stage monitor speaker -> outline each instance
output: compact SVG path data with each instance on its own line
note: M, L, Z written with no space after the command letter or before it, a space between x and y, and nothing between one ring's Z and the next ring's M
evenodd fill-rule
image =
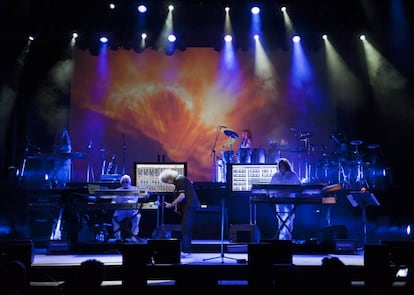
M388 248L388 257L390 264L398 266L409 266L410 268L414 266L414 241L392 241L382 240L380 244Z
M381 272L389 268L389 249L387 246L383 245L372 244L372 245L366 244L368 245L364 245L364 266L368 271L373 272Z
M152 260L156 264L179 264L181 261L181 239L149 239L147 242Z
M248 281L250 286L254 286L268 288L274 286L273 267L274 264L282 264L280 265L292 264L292 254L293 252L291 240L276 240L271 242L253 243L248 244Z
M260 244L262 247L258 246L258 256L261 252L263 250L262 254L264 259L269 260L273 264L292 264L293 254L293 244L291 240L260 240ZM255 254L253 251L251 254ZM254 251L256 249L251 249ZM270 246L266 245L270 244Z
M258 243L260 240L260 231L256 225L250 224L230 224L229 235L229 241L233 243L238 243L253 242Z
M329 226L321 229L318 234L318 241L320 245L324 248L324 250L329 252L338 250L337 247L337 240L344 240L348 239L348 232L346 226L342 225L335 225L333 226Z
M145 288L147 285L147 279L145 276L146 271L146 267L151 263L151 252L148 244L130 244L124 243L121 248L122 254L122 276L123 278L122 283L123 287L127 290L133 290L135 291L140 288Z
M29 270L34 259L34 246L32 240L0 240L0 263L1 263L13 260L18 260L22 262L25 266L27 270Z

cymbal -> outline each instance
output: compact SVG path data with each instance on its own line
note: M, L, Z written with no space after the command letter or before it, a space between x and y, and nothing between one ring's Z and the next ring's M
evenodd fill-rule
M368 147L368 149L375 149L379 148L380 145L378 144L369 144Z
M313 133L311 132L304 132L300 134L300 139L308 139L313 136Z
M232 138L238 138L239 136L237 133L231 130L224 130L224 134L229 137Z
M349 143L352 145L360 145L364 142L361 140L354 140Z

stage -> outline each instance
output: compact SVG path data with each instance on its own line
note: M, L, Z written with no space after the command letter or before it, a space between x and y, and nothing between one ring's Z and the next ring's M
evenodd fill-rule
M76 210L73 215L71 203L61 201L72 200L73 190L26 191L9 190L4 192L14 202L2 202L3 222L10 230L6 237L14 250L13 235L18 235L17 240L31 241L30 254L15 249L13 253L32 257L30 263L30 289L46 294L60 294L62 283L79 268L81 262L90 259L97 259L105 264L107 273L103 288L105 294L113 294L135 286L143 289L160 288L231 288L239 289L256 288L281 288L281 282L292 282L292 286L282 286L301 291L320 287L322 261L326 258L338 258L345 266L346 277L351 281L354 293L366 294L366 283L375 271L376 280L382 281L382 272L392 271L393 291L401 290L407 279L396 273L403 273L411 256L412 243L399 231L392 235L391 227L387 226L385 231L377 212L380 206L369 206L367 220L361 218L361 208L352 206L347 197L350 192L344 191L338 194L335 206L330 205L330 225L326 224L325 204L302 204L296 212L294 238L290 245L274 239L275 230L273 205L259 204L257 211L259 217L256 224L249 223L249 193L225 193L221 190L199 190L206 206L197 211L197 218L194 225L193 252L190 257L181 257L177 246L168 242L179 240L179 221L173 212L150 208L144 210L140 231L140 242L136 244L113 242L111 238L110 210ZM60 216L63 211L62 240L50 240ZM67 230L70 225L82 225L74 245L68 242L71 236ZM153 257L155 252L145 255L148 250L144 245L153 240L160 248L156 251L163 257L158 260ZM389 263L390 253L398 259L397 263ZM80 222L71 223L73 217L80 217ZM96 238L105 231L103 242ZM386 200L380 192L374 192L382 200ZM383 245L389 240L395 243ZM219 202L225 198L225 205ZM368 253L364 246L369 246Z
M161 289L196 289L201 287L209 289L232 289L236 290L249 289L278 289L275 285L278 280L294 281L296 285L292 286L296 290L318 289L322 273L322 260L332 258L338 258L344 265L344 273L351 283L352 287L352 294L367 294L367 281L374 271L381 281L379 269L368 268L365 264L367 258L363 249L359 249L352 253L325 253L311 248L307 254L305 248L299 249L295 246L290 248L293 252L290 257L271 258L272 254L268 253L269 248L261 247L262 243L234 244L224 240L224 247L227 251L197 252L185 257L177 253L163 253L162 260L142 265L143 244L125 244L119 245L119 253L112 248L106 253L72 253L50 254L47 249L35 249L30 270L31 284L30 288L45 294L60 294L61 287L66 278L78 269L82 262L91 259L95 259L104 263L106 268L106 276L102 286L103 294L114 294L123 290L132 284L136 287L144 290ZM393 291L403 292L406 281L405 266L399 266L394 269ZM193 240L194 249L221 249L221 241L203 240ZM370 249L370 256L377 254ZM273 264L271 259L280 259L279 263L275 260ZM169 242L160 240L161 244ZM381 260L377 255L374 259ZM172 249L161 248L167 251ZM106 245L101 245L102 250Z
M185 275L185 280L203 280L205 288L228 288L232 287L239 288L249 288L249 261L248 244L232 244L225 240L223 248L231 252L197 252L185 257L178 257L171 253L168 257L164 256L170 263L156 262L147 268L145 285L149 288L154 287L176 287ZM90 259L97 259L105 264L107 271L107 277L103 285L107 291L121 289L123 284L123 253L119 253L112 247L108 248L108 253L104 253L105 245L101 245L100 253L91 253L83 254L77 253L49 254L47 249L36 249L31 267L32 271L32 278L31 287L35 289L45 289L57 291L64 280L65 275L77 268L84 261ZM291 255L291 264L280 264L280 268L284 268L284 272L296 272L298 267L309 270L320 268L323 258L338 257L353 274L354 278L353 284L357 286L363 285L364 256L362 251L355 254L303 253ZM195 250L204 249L221 249L221 241L194 240L193 245ZM141 246L137 243L137 252ZM139 272L141 277L145 277L143 273ZM134 245L127 244L132 248Z

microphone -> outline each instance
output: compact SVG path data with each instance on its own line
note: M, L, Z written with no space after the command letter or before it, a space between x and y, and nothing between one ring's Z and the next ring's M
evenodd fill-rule
M220 125L219 127L222 128L227 128L227 126Z

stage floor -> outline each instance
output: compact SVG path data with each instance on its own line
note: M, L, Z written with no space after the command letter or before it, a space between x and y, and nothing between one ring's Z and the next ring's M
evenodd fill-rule
M248 244L233 244L226 241L223 244L223 252L222 254L220 241L212 240L193 240L193 247L196 251L189 256L185 257L181 257L181 264L239 264L248 263L248 257L247 250ZM120 252L111 250L104 254L105 245L99 245L99 250L95 253L88 251L88 253L74 253L52 254L48 253L47 249L36 249L32 266L49 266L47 265L60 266L78 265L83 261L89 259L97 259L103 262L107 265L122 265L122 255ZM315 253L311 251L307 254L305 250L301 250L301 253L293 253L292 260L293 264L300 266L302 265L315 266L321 265L323 257L338 257L345 265L358 266L364 266L364 256L362 250L349 254L327 253ZM204 252L199 250L206 249Z
M189 287L202 283L215 288L235 288L235 290L242 290L249 287L249 253L242 249L248 249L248 243L235 245L226 241L221 252L221 241L205 240L195 240L192 247L196 249L213 249L206 246L213 246L220 251L197 251L189 256L180 257L179 263L164 263L149 265L145 270L138 268L129 269L129 273L133 274L135 280L139 278L145 280L145 284L148 288L169 287L188 287L182 285L183 281L192 283ZM114 252L112 248L109 253L66 253L54 254L48 253L47 249L35 249L31 266L31 289L46 294L59 294L60 287L69 274L76 272L77 267L84 261L91 259L99 260L105 264L107 271L107 276L102 285L106 294L115 294L124 290L125 269L131 267L131 260L127 267L123 262L123 256L121 252ZM366 268L363 250L358 250L353 253L324 253L306 252L301 249L300 253L293 251L292 264L281 264L273 265L271 272L277 276L297 277L304 282L313 281L312 277L317 279L323 259L335 257L339 259L346 265L347 273L351 281L354 294L366 294ZM396 277L392 287L399 292L405 285L405 278ZM237 246L235 251L231 246ZM301 283L297 287L302 288ZM139 255L140 251L134 253Z

